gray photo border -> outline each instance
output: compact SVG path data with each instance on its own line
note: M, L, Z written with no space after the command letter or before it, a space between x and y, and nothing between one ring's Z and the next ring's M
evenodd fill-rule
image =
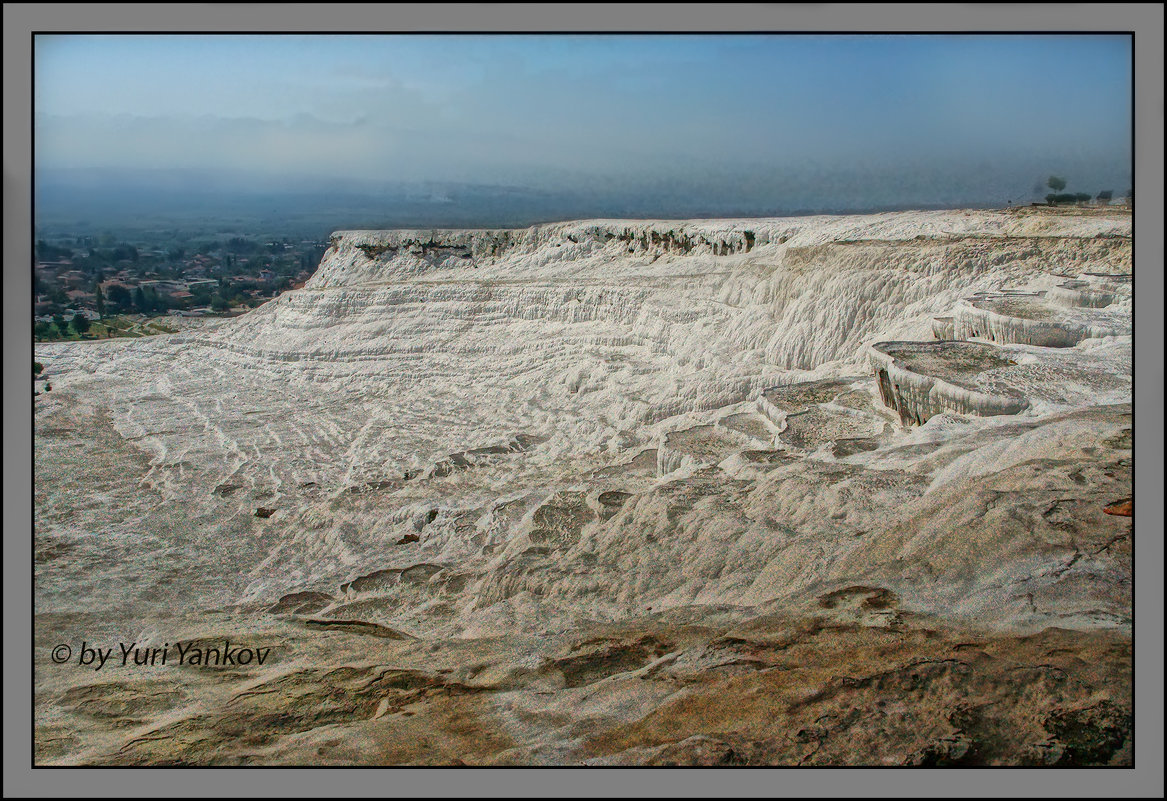
M547 797L634 795L646 797L807 796L975 797L993 795L1163 797L1163 392L1164 386L1163 263L1163 6L1159 4L665 4L451 4L430 6L398 4L25 4L4 4L4 519L4 796L128 796L279 795ZM579 769L575 768L457 769L32 769L32 558L32 402L24 377L32 345L30 296L31 218L31 31L123 32L136 31L376 32L535 31L707 32L744 31L854 32L1135 31L1135 179L1139 186L1135 254L1139 266L1136 329L1135 433L1139 506L1136 582L1136 768L1128 769L703 769Z

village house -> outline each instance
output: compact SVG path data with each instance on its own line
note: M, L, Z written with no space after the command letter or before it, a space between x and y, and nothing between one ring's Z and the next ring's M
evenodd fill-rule
M59 279L62 284L69 288L79 288L85 285L92 283L93 278L78 270L70 270L59 275Z
M171 280L147 280L141 281L139 285L144 289L153 288L157 293L170 294L185 290L185 283Z

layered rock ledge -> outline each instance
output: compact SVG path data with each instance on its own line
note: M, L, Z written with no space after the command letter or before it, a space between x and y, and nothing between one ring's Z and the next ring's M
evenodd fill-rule
M1018 414L1030 405L1020 394L1002 394L985 391L978 384L977 379L990 371L1016 364L991 345L967 342L876 342L871 348L871 359L875 366L880 394L885 404L898 412L903 423L920 425L936 414L946 411L983 416Z

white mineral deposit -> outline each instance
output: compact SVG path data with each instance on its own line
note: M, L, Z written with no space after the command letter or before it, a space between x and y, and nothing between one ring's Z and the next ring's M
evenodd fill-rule
M127 654L73 654L87 670L36 665L36 762L46 765L234 764L931 764L1117 765L1131 760L1131 517L1112 511L1131 495L1132 255L1130 213L1086 210L1056 214L1026 209L700 221L585 220L514 230L339 231L311 280L242 316L151 338L36 344L53 391L36 396L36 647L74 641L153 655L150 669L116 670Z

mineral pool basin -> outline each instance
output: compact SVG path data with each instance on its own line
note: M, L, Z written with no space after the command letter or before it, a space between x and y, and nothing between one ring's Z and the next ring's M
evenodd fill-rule
M879 435L883 429L882 421L877 418L829 411L820 407L816 407L792 414L787 419L787 427L779 437L782 442L802 449L811 449L827 442L836 442L842 439L857 439Z
M1004 316L1033 321L1052 322L1056 320L1058 316L1057 310L1051 307L1045 302L1032 297L1018 296L1010 297L978 298L971 300L970 305L977 309L993 312Z
M1109 273L1087 272L1081 275L1090 279L1100 279L1109 282L1119 284L1128 284L1132 283L1133 274L1129 273Z
M720 426L755 440L767 441L773 439L773 433L762 418L758 415L750 413L739 413L722 418L717 422Z
M1111 304L1115 299L1114 291L1107 291L1114 286L1106 283L1092 284L1085 281L1074 281L1062 282L1048 292L1050 300L1062 306L1077 307L1102 308Z
M715 460L719 461L742 448L741 444L719 431L713 425L701 425L687 429L670 432L666 436L664 444L666 448L689 456L699 461Z
M1016 364L994 346L972 342L954 341L950 342L905 342L879 343L876 349L898 361L903 368L920 375L936 378L956 386L975 391L983 391L976 383L976 376L991 370Z
M849 389L852 384L864 378L858 376L853 378L839 379L830 379L776 386L763 390L762 394L765 399L784 412L793 412L802 411L816 405L830 402Z

